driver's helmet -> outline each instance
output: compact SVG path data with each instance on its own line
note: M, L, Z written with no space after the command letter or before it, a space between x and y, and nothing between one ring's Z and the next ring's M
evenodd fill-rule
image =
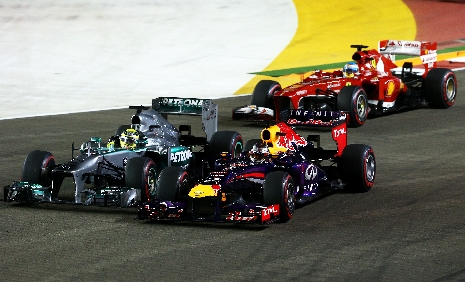
M354 77L355 73L357 73L359 70L358 65L354 62L348 62L343 68L343 76L346 77Z
M119 136L121 148L128 149L136 149L137 143L137 142L139 139L139 133L137 130L130 128L131 129L127 129Z
M250 158L253 162L257 162L264 161L269 158L270 154L270 152L267 145L265 144L261 144L257 143L259 144L255 144L249 152L249 156Z

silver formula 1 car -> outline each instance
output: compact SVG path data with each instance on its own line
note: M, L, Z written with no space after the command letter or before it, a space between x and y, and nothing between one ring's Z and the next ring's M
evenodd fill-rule
M243 141L239 133L232 131L217 131L217 105L210 100L202 99L160 98L152 100L152 107L130 106L138 112L132 116L130 125L121 125L107 142L102 142L101 138L93 137L78 148L72 147L72 157L70 161L60 164L56 164L54 156L49 152L38 150L32 151L26 158L23 165L21 181L4 187L4 201L9 202L16 201L63 202L57 198L65 177L72 177L75 185L74 204L82 204L116 205L123 207L134 206L146 201L154 194L157 175L166 167L175 166L188 170L194 175L201 172L196 171L206 167L202 163L219 157L222 151L237 155L242 152ZM191 135L191 125L181 125L178 130L166 120L168 114L202 116L203 129L206 136L199 137ZM79 151L78 155L74 157L74 151Z

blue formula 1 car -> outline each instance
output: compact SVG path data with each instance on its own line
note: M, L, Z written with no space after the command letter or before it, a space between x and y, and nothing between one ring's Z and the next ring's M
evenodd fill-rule
M224 222L242 222L266 224L274 222L286 222L292 218L295 211L296 205L308 202L338 189L346 189L353 192L365 192L371 189L375 179L376 165L374 151L369 145L355 144L347 145L347 131L346 116L343 112L291 110L287 120L268 127L261 131L261 139L250 140L245 144L243 153L238 157L232 157L227 152L215 162L214 167L201 181L192 181L186 171L179 167L167 167L159 176L154 198L139 207L138 219L155 221L167 219ZM320 148L320 135L309 135L306 139L295 132L293 125L331 126L333 139L337 145L337 149L327 150Z

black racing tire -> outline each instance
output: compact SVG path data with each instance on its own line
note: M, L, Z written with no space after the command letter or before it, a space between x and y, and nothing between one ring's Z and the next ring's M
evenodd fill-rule
M373 150L370 146L362 144L350 144L344 148L338 167L342 182L346 184L345 188L349 191L358 193L361 192L367 192L373 187L376 173L376 162Z
M264 142L260 139L251 139L247 141L244 146L244 150L242 151L246 152L251 150L255 144L260 143L260 144Z
M120 125L116 131L115 134L116 136L120 136L124 131L131 128L131 125Z
M52 181L51 172L51 168L55 167L55 158L51 153L46 151L35 150L30 152L24 161L22 170L21 181L30 183L35 184L39 184L45 187L51 185Z
M145 202L151 199L154 195L156 191L156 178L157 174L156 169L156 165L151 158L143 157L130 158L125 168L125 187L139 189L141 190L141 201Z
M275 171L267 174L263 186L263 200L265 205L270 205L279 204L280 222L287 222L292 218L295 211L295 196L294 191L295 191L293 178L291 177L289 173L282 171Z
M452 70L444 68L436 68L428 71L428 73L424 81L423 88L424 94L429 106L433 108L441 108L443 109L451 107L455 102L456 98L457 86L457 80L455 74Z
M278 82L271 80L262 80L257 83L254 89L252 95L251 105L255 105L258 107L264 107L269 108L275 110L274 102L273 98L274 94L282 89L280 84Z
M368 101L367 96L365 92L362 87L356 86L344 86L341 90L337 97L337 110L347 112L349 116L349 127L358 127L362 126L365 122L367 118L368 114Z
M244 145L242 136L238 132L234 131L216 131L212 136L209 142L209 147L208 151L209 157L213 158L213 159L221 157L221 153L226 152L230 153L232 157L238 157L243 150Z
M188 192L188 174L186 170L180 167L175 167L171 166L163 169L159 176L155 196L155 198L164 201L169 201L174 202L178 201L182 198L187 196Z

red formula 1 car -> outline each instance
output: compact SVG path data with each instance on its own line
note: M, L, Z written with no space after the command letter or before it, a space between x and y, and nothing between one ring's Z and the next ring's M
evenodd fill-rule
M369 115L381 114L406 108L413 108L421 106L428 106L436 108L447 108L453 105L456 99L457 83L455 74L452 70L444 68L436 68L437 55L435 42L406 41L394 40L384 40L379 42L378 49L363 50L369 46L359 45L350 45L358 50L352 55L353 62L346 64L343 69L329 72L319 70L314 72L300 82L282 89L278 82L271 80L263 80L258 83L253 91L251 105L233 109L233 119L238 120L244 119L255 120L285 120L288 109L302 109L314 111L342 111L348 113L349 126L356 127L363 125ZM419 72L414 69L412 62L405 62L400 70L394 62L395 55L402 55L419 56L424 67L424 71Z

